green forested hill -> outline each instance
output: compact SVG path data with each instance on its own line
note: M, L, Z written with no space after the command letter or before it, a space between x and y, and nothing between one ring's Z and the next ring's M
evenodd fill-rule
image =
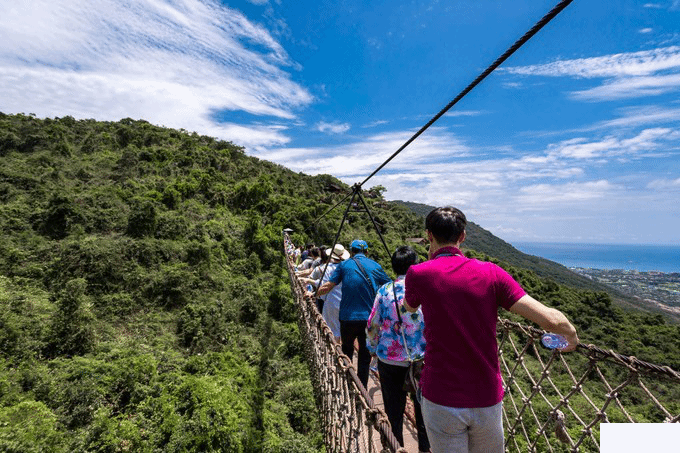
M0 451L16 452L131 451L249 451L286 452L322 451L322 440L282 254L281 229L291 227L294 242L332 243L343 211L340 207L316 224L311 223L344 196L333 190L348 187L329 175L311 177L245 155L239 146L197 134L158 127L145 122L126 119L117 122L77 121L72 118L49 119L0 114L0 416ZM517 267L505 265L533 295L564 310L583 332L583 340L679 368L680 327L666 325L661 317L640 313L628 314L613 306L608 294L564 286ZM367 198L390 248L422 233L422 219L403 206ZM351 212L340 239L345 245L356 236L368 240L374 257L388 267L389 261L365 213Z

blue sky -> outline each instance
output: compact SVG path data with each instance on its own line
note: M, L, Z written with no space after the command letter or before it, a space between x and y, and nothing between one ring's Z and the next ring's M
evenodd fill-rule
M559 1L555 0L362 1L255 0L245 1L173 0L78 0L21 2L0 0L0 112L33 113L40 117L66 116L112 120L129 117L218 137L244 146L247 153L310 174L329 173L352 185L366 177ZM386 198L460 207L472 220L507 241L679 244L680 232L680 1L577 0L364 186L384 185Z

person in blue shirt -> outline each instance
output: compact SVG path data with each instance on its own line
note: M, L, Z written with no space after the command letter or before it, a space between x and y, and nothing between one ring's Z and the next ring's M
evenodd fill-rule
M342 350L345 355L352 359L354 350L354 343L358 338L359 348L357 363L357 374L363 386L367 386L371 356L366 345L366 331L367 321L371 312L377 289L391 280L379 264L365 255L368 248L367 242L356 238L350 245L351 258L340 263L333 272L329 280L320 287L318 292L319 296L326 294L338 284L342 284L342 296L339 315Z

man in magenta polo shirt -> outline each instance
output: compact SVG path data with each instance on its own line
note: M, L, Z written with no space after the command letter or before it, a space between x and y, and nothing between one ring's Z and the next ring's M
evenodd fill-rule
M499 306L538 324L541 328L565 336L570 344L562 352L573 351L579 343L575 328L560 311L547 307L529 296L507 272L495 264L466 258L459 249L465 238L466 217L459 209L447 207L434 209L426 218L427 235L430 242L430 260L409 268L405 281L405 308L414 312L421 305L424 318L426 343L425 364L421 379L423 416L433 452L477 452L492 453L505 451L502 420L502 401L504 394L497 351L496 334L497 312Z

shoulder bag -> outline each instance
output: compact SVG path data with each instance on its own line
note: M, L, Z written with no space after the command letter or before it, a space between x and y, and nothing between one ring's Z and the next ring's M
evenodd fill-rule
M416 359L414 360L409 350L402 325L403 320L399 309L397 296L396 293L396 280L393 284L393 293L395 309L398 317L397 328L401 334L405 350L408 358L409 364L408 369L403 386L403 390L416 395L420 388L420 378L422 374L422 370L424 365L424 358Z

